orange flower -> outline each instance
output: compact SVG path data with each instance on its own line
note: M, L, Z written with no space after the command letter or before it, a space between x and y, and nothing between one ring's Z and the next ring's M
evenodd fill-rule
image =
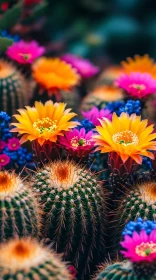
M36 139L41 146L44 144L45 141L57 142L57 136L64 135L64 132L69 130L75 127L78 123L70 120L77 114L71 113L71 109L65 109L66 104L62 103L54 103L50 100L45 103L45 106L40 102L35 102L35 106L31 107L27 106L26 109L22 109L18 110L20 114L13 115L20 122L16 123L12 123L16 128L11 129L11 132L17 132L23 135L20 140L21 144L29 140L32 141Z
M35 80L45 88L48 90L67 90L77 85L80 79L80 78L75 69L74 69L68 64L58 58L51 58L41 57L41 58L37 60L34 64L32 68L33 72L33 76Z
M153 159L154 157L152 153L148 150L156 150L156 141L151 141L156 138L156 133L152 133L154 129L154 125L147 126L148 124L148 120L141 121L141 117L134 114L130 116L126 113L122 113L119 118L114 112L112 122L105 118L102 120L100 120L101 126L96 126L97 132L100 134L94 136L97 147L98 146L97 150L101 150L102 153L112 152L116 152L121 158L123 162L126 162L130 156L134 161L140 164L142 163L142 157L140 156L145 156Z
M147 73L151 74L153 78L156 78L156 63L154 63L153 59L152 59L146 54L142 56L136 55L135 54L134 58L127 58L127 61L123 61L122 64L125 73L130 74L132 72L136 72Z

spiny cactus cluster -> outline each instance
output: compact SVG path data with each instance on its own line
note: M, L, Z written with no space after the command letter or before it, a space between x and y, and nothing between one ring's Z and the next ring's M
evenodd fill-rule
M40 195L40 202L43 208L44 214L44 226L42 230L43 236L53 242L54 249L58 252L63 252L65 260L71 261L78 272L80 279L89 279L87 278L82 278L87 274L88 270L95 270L93 263L96 264L100 257L100 251L104 257L104 251L105 251L103 242L105 229L105 215L104 211L106 202L105 195L100 185L95 178L95 176L80 166L70 161L56 161L45 166L36 173L33 189Z
M51 252L46 248L39 244L35 240L28 238L24 238L22 239L12 240L7 243L5 243L1 246L0 263L0 278L4 280L11 279L24 279L31 280L36 279L41 280L45 279L52 280L71 280L72 278L65 265L61 261L60 259L55 253Z
M28 100L29 94L30 94L28 85L25 79L22 75L17 69L7 62L2 60L0 60L0 93L1 91L0 98L0 111L4 111L11 115L15 113L17 108L21 108L28 104Z
M116 234L117 234L116 240L117 238L117 243L122 240L121 239L121 233L126 223L131 220L134 221L139 217L140 217L146 220L156 221L156 183L154 182L150 182L148 183L138 184L133 187L132 189L127 191L127 192L119 202L119 206L117 211L115 208L115 220L117 221L115 225L116 229L117 229L115 233Z
M26 236L30 235L36 237L39 235L40 225L40 211L38 205L34 196L31 190L27 184L21 180L19 176L15 175L14 173L10 173L6 171L0 171L0 242L1 242L12 237L20 236Z
M154 280L156 279L156 275L147 277L149 276L141 277L136 275L133 268L131 263L128 261L125 261L121 262L117 262L113 264L108 266L105 269L105 265L99 274L95 279L96 280L117 280L115 279L122 280Z

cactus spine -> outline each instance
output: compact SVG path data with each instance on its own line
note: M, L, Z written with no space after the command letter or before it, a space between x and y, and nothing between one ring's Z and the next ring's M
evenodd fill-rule
M0 111L4 111L11 115L15 113L16 109L21 108L28 104L28 98L29 92L28 85L25 79L22 75L17 69L7 62L2 60L0 60L0 107Z
M13 173L10 173L6 171L1 171L0 174L0 242L1 242L12 237L19 236L26 236L30 235L34 236L38 236L39 232L40 224L40 216L38 207L32 192L19 177Z
M5 243L1 246L0 265L0 279L6 280L9 279L13 279L20 280L24 279L31 280L36 279L41 280L45 279L52 280L71 280L72 278L67 269L60 259L55 253L51 252L46 248L36 242L36 240L27 239L23 239L25 238L17 240L12 240L5 244Z
M71 161L56 161L46 166L37 173L34 184L34 188L40 195L43 208L46 227L43 229L44 237L48 238L54 243L54 249L58 252L64 252L64 259L73 262L74 267L78 270L78 276L81 280L86 279L88 270L94 270L94 263L98 262L101 250L104 256L104 247L103 243L104 231L104 215L105 197L101 187L98 183L93 174Z
M104 267L95 279L96 280L154 280L156 279L156 275L151 276L147 277L149 276L142 277L138 276L134 273L133 267L131 263L127 261L122 261L124 262L118 262L108 266L105 269L105 265Z
M156 221L156 183L154 182L146 182L148 183L139 184L135 186L130 190L125 195L119 203L119 207L118 210L115 215L115 220L117 220L118 221L116 225L117 233L117 238L116 236L117 243L122 240L121 239L121 233L126 223L131 220L134 221L139 217L143 218L141 219Z

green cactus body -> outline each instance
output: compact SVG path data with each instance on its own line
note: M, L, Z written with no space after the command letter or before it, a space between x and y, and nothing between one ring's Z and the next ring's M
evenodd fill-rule
M109 102L118 101L116 100L121 100L124 98L123 93L121 89L118 89L112 86L111 86L104 85L104 86L97 87L94 91L90 93L83 99L81 107L83 111L87 111L91 109L91 108L95 106L99 108L100 109L105 108Z
M70 91L61 90L61 97L64 103L65 102L67 104L67 108L73 108L73 111L77 113L79 113L79 109L78 106L79 108L78 104L80 104L80 96L78 91L77 88L74 88Z
M96 83L96 86L107 85L113 85L115 80L123 73L123 70L121 66L115 65L110 67L109 66L106 70L105 69L102 73Z
M58 252L64 252L64 259L72 262L74 266L78 271L78 275L79 279L89 279L86 277L88 270L94 270L94 264L96 264L100 258L100 252L104 256L104 246L103 241L105 228L104 227L104 215L105 197L101 187L91 173L80 166L70 161L57 161L46 166L37 173L34 185L35 190L40 193L41 199L41 203L43 207L46 228L43 228L44 236L52 241L54 245L54 249Z
M25 107L23 106L28 105L28 93L29 95L28 85L25 79L19 71L7 62L1 61L0 62L0 111L4 111L8 113L10 115L14 114L18 108Z
M136 220L139 217L143 218L141 219L146 219L156 221L156 184L155 182L153 183L146 183L135 186L134 187L133 189L129 190L127 194L124 197L119 203L119 207L115 214L115 220L119 221L116 223L117 235L116 240L118 245L121 240L121 231L122 233L124 227L127 222Z
M1 249L0 264L0 279L7 280L34 280L32 279L41 280L71 280L72 277L65 266L61 261L59 257L54 253L49 251L48 249L43 247L36 242L36 240L27 239L23 239L17 240L12 240L7 243L2 245Z
M26 236L30 235L34 236L38 236L40 227L39 210L36 202L34 196L29 188L22 182L18 176L13 173L9 173L5 171L1 171L0 174L0 242L1 242L12 237L19 236Z
M133 270L133 267L131 263L127 261L122 261L124 262L118 262L108 266L102 270L100 274L94 279L97 280L156 280L156 275L149 277L145 276L147 277L136 276Z

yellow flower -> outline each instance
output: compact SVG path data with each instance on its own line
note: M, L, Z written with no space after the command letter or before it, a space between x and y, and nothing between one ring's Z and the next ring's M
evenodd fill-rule
M133 57L135 58L127 58L127 61L123 61L122 64L125 73L130 74L132 72L136 72L147 73L151 74L153 78L156 78L156 65L152 59L146 54L142 56L137 55Z
M74 69L68 64L58 58L51 58L41 57L41 58L37 60L34 64L32 68L33 72L33 76L35 80L45 88L48 90L68 90L79 83L80 77L77 73L75 69Z
M64 135L64 132L75 127L78 123L73 121L69 121L77 114L71 112L70 113L71 109L65 109L66 105L65 103L54 103L50 100L45 103L45 106L40 102L35 102L35 106L31 107L27 106L26 109L19 109L19 114L14 115L18 122L19 123L12 123L12 125L16 127L11 130L11 132L17 132L23 135L20 140L21 144L29 140L32 141L36 139L41 146L44 144L45 141L57 142L57 136Z
M152 140L156 138L156 133L152 133L154 129L154 125L148 125L148 120L141 121L141 117L134 114L130 116L126 113L122 113L119 118L114 112L112 122L105 118L100 121L101 125L96 127L98 134L94 136L97 147L98 146L97 150L101 150L102 153L112 152L116 152L121 158L123 162L126 162L129 157L130 157L138 163L141 164L142 162L142 157L140 156L145 156L153 159L154 155L148 150L156 150L156 141Z

